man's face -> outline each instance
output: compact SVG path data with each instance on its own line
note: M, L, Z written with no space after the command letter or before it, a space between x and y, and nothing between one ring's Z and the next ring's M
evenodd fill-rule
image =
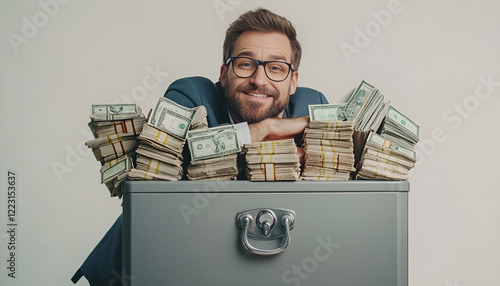
M247 121L249 123L253 123L261 121L266 118L273 117L281 118L284 110L288 103L290 94L294 94L297 86L298 72L291 71L286 80L279 82L272 81L265 74L264 67L260 65L254 75L249 78L239 78L233 73L232 64L228 66L222 64L220 77L221 83L225 90L225 96L230 114L239 122ZM232 57L239 56L244 56L263 61L269 61L274 60L287 62L291 63L291 58L292 52L289 40L285 35L278 33L271 33L255 31L248 31L241 34L234 46Z

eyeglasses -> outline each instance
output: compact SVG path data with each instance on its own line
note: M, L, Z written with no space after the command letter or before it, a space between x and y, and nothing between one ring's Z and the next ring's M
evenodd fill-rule
M241 78L248 78L253 76L257 70L260 64L264 67L265 73L268 78L273 81L278 82L284 81L288 76L291 70L294 71L292 64L287 62L279 61L262 61L247 57L230 57L226 63L228 66L232 61L233 65L233 71L235 75Z

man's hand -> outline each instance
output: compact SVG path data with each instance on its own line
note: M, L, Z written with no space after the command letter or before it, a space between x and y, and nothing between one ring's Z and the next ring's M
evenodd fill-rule
M260 122L252 124L249 124L249 128L251 136L252 142L256 142L276 140L286 139L293 138L298 134L302 133L307 126L309 122L309 116L303 116L305 117L291 118L268 118Z

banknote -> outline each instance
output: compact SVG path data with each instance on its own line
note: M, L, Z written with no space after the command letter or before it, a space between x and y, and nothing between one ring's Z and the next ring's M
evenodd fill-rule
M163 97L161 97L158 102L151 116L149 123L153 126L173 136L175 136L181 139L186 139L186 134L189 129L192 120L195 113L196 109L187 108L174 102L173 101Z
M395 107L390 106L386 115L384 124L381 130L380 134L385 138L390 140L394 143L407 148L413 149L415 144L419 141L420 126L414 122L406 116L394 108Z
M294 139L285 139L281 140L269 141L245 144L243 149L245 154L245 160L247 165L246 172L247 179L251 181L283 181L298 180L300 173L300 167L299 156Z
M121 120L128 119L138 117L142 115L142 109L134 103L135 104L110 104L92 105L92 111L90 116L94 121Z
M101 169L101 183L106 183L110 181L119 175L128 171L132 169L133 167L131 158L128 156L123 156L116 161L118 162L110 167L109 167Z
M153 127L146 123L143 127L141 133L138 138L144 143L148 144L162 151L168 152L170 150L176 154L181 154L186 140L182 140L158 129Z
M367 139L360 162L356 178L365 179L390 180L406 180L409 178L408 174L416 161L416 153L412 150L398 145L388 140L373 132L370 132Z
M320 104L318 105L309 105L309 109L310 121L344 121L346 120L344 108L345 108L346 104Z
M192 161L202 160L210 158L219 157L240 152L241 148L239 142L236 129L233 125L223 125L225 126L189 131L187 134L187 142Z
M366 101L368 97L372 92L375 88L371 85L364 81L363 80L353 93L346 104L345 111L346 120L353 122L353 121L359 113Z
M281 153L292 154L296 152L296 145L293 139L282 139L284 140L258 142L245 144L243 148L247 156L255 154L277 154Z
M178 179L182 178L182 168L177 167L171 164L141 155L138 155L136 160L137 164L136 169L141 170L147 172L158 174L158 173L162 173L174 176L178 178Z
M374 149L383 153L393 155L398 155L408 159L412 161L412 162L416 162L416 153L415 151L395 144L385 139L376 133L370 131L365 147Z
M115 134L121 134L121 136L128 135L139 135L146 120L145 120L144 116L123 120L96 121L91 120L88 125L92 132L95 138L107 136Z
M311 121L304 132L304 145L305 158L304 171L301 178L303 180L347 180L350 176L350 172L354 171L353 136L354 131L352 122L348 121L335 121L331 122L319 121Z
M388 112L386 120L388 120L393 121L396 125L397 126L402 128L406 130L412 134L414 136L418 138L419 136L420 126L394 108L394 107L390 106Z

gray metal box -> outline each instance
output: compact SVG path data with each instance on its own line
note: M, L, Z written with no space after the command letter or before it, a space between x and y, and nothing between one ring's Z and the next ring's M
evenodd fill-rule
M273 182L225 181L185 181L177 182L127 181L121 186L124 195L123 214L123 250L124 276L128 285L214 285L281 285L408 286L408 199L409 183L405 181L353 181L325 182L319 181ZM249 214L249 224L245 226L244 214ZM294 211L286 217L287 211Z

